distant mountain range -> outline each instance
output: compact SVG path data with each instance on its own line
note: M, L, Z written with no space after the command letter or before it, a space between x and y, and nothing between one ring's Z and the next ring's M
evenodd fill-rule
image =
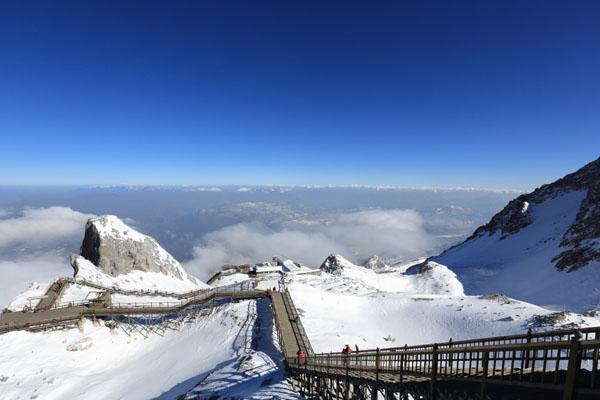
M456 272L468 293L501 292L513 297L543 305L580 310L591 310L600 308L600 158L550 184L544 185L530 193L521 195L510 202L486 224L478 228L469 238L432 259L447 266Z

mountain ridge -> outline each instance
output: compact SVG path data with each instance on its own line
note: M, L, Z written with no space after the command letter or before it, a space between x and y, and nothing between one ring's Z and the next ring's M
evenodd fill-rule
M504 292L514 297L540 304L579 309L594 309L600 306L600 159L600 157L574 172L512 200L486 224L479 227L464 241L429 259L443 264L455 271L470 293ZM536 283L518 281L525 278Z

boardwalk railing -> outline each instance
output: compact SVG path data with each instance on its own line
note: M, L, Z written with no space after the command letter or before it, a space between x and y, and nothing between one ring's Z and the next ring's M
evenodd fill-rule
M290 294L289 290L285 289L283 293L284 304L285 304L287 316L293 323L292 325L298 346L307 355L314 355L314 351L306 333L297 310Z
M287 358L287 362L292 372L305 376L312 375L318 383L318 377L326 377L331 382L345 382L346 391L350 385L368 385L372 388L385 388L386 394L400 393L418 385L425 386L413 392L434 399L438 391L436 386L441 385L448 391L448 383L470 382L479 384L477 396L473 397L485 399L490 387L521 387L532 390L534 398L553 398L574 399L576 395L581 397L600 398L600 373L598 368L600 341L597 336L600 328L589 328L585 334L573 330L510 336L419 346L367 350L347 355L339 353L322 353L302 358ZM309 392L319 387L311 385L304 388ZM523 394L519 398L531 398Z
M529 332L522 334L410 346L364 350L347 355L336 353L315 354L313 350L289 291L275 292L256 290L242 284L191 292L179 296L180 301L120 303L110 303L110 296L64 304L55 304L50 308L25 312L12 312L0 315L0 332L57 324L87 316L111 318L116 315L130 315L178 313L188 307L209 302L217 298L244 299L270 296L282 351L289 371L306 394L327 398L369 398L404 399L408 397L424 399L487 399L491 398L512 399L600 399L600 327L542 332ZM304 358L293 357L297 350L303 350ZM95 285L109 293L111 289ZM147 294L141 292L125 294Z
M179 302L138 302L116 303L112 304L105 302L101 299L95 299L64 303L56 303L50 308L42 310L29 310L6 312L0 314L0 334L16 330L37 328L41 326L58 326L85 317L102 317L118 315L138 315L179 313L189 307L207 303L216 304L217 299L250 299L268 296L267 292L246 287L237 284L224 287L209 289Z

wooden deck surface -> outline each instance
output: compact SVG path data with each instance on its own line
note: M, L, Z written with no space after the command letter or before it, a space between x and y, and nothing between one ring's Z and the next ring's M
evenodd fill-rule
M140 315L177 313L189 307L205 303L217 298L246 299L253 299L267 296L266 292L258 290L248 290L244 291L216 291L205 296L200 296L178 305L161 307L157 302L157 306L150 306L142 304L137 307L134 302L129 306L105 306L101 303L95 304L65 306L61 308L37 309L34 311L23 311L7 312L0 314L0 332L6 332L15 330L26 329L37 326L52 324L60 324L68 321L77 320L85 316L126 315Z

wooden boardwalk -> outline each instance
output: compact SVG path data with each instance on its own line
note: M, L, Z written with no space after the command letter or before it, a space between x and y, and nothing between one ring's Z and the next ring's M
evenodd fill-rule
M84 317L103 318L178 314L193 306L215 304L216 300L234 301L270 297L280 345L289 372L300 391L310 398L331 399L405 399L409 397L432 400L451 399L472 400L507 399L535 400L540 399L583 400L600 400L600 327L513 335L435 344L364 350L347 355L336 353L314 353L289 291L264 291L236 285L228 287L194 291L178 295L179 302L133 303L113 304L110 300L110 293L147 294L146 292L126 291L94 285L95 289L104 290L101 298L62 306L56 302L67 285L72 281L58 282L49 288L47 295L33 310L0 313L0 333L25 329L33 330L73 323ZM307 355L301 359L295 355L300 349Z
M293 357L287 360L290 369L297 378L300 388L304 393L322 398L387 398L404 398L408 396L425 399L572 399L600 399L600 373L599 369L600 343L600 327L568 330L499 337L438 344L367 350L345 355L338 353L323 353L303 358Z
M59 300L65 290L68 286L69 282L63 279L59 279L51 284L46 293L39 301L35 308L37 310L47 310L53 307L55 303Z
M55 308L43 309L38 308L34 311L25 311L7 312L0 314L0 333L18 330L28 329L52 325L58 325L78 320L84 317L102 317L120 315L150 315L179 313L189 307L207 303L215 299L226 299L239 300L254 299L268 296L268 292L257 290L209 290L187 300L177 303L142 303L108 304L103 301L86 301Z
M269 292L272 302L272 308L278 331L280 345L282 352L286 358L296 356L298 350L302 350L306 355L313 355L314 353L292 300L288 291L280 292Z

